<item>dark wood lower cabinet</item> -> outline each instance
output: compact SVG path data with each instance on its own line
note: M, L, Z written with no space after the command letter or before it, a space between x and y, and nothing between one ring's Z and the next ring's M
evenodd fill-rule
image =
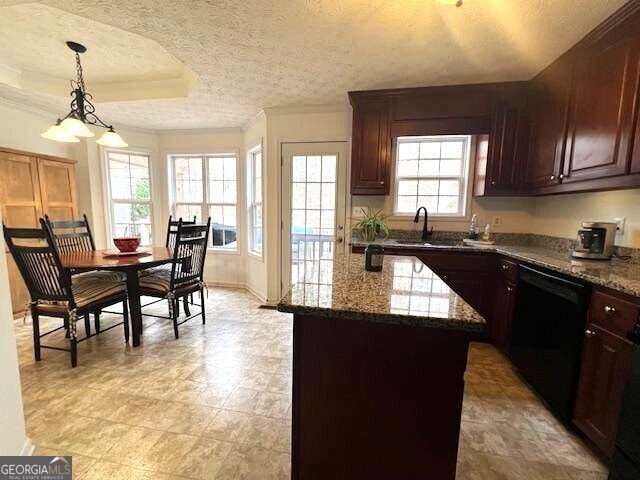
M401 479L406 480L455 480L456 464L469 337L464 332L295 314L293 339L292 480L358 479L377 480Z
M592 323L588 325L584 343L579 384L575 410L575 423L608 457L613 454L624 390L630 371L632 350L633 346L631 342L610 332L600 325Z
M500 278L497 283L496 287L496 291L493 297L493 312L491 336L493 344L504 353L508 353L511 336L511 327L514 311L515 301L516 283L504 278Z

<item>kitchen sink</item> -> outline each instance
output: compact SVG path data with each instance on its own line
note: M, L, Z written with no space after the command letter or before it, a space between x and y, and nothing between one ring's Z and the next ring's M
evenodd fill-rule
M407 240L401 239L403 240L393 240L393 244L394 243L401 245L429 246L443 246L441 247L450 246L456 246L460 245L460 242L454 241L435 241L427 242L420 240Z

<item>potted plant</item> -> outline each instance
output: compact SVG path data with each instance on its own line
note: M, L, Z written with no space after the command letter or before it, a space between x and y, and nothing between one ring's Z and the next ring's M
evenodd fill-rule
M367 211L363 207L362 211L364 216L354 225L355 229L359 231L364 241L375 241L378 236L382 236L386 239L389 235L389 229L387 223L387 216L380 210L373 212L370 207Z

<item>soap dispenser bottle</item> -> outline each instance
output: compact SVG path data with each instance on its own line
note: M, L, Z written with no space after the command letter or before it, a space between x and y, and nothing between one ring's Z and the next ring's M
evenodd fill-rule
M473 214L469 228L468 234L468 238L472 240L477 240L479 231L478 226L478 221L477 214Z

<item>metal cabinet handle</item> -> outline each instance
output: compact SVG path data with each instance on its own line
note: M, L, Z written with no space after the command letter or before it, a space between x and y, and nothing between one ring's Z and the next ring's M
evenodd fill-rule
M513 287L509 286L507 286L507 290L508 292L512 292L513 291Z
M591 330L588 329L585 331L585 335L591 337L596 335L596 332L595 332Z
M559 177L559 179L563 179L564 178L564 174L560 174Z
M612 314L616 312L616 311L615 307L613 307L606 305L604 308L605 313L610 314Z
M496 181L492 181L491 184L492 185L496 185Z
M509 269L508 265L504 264L501 266L503 270L507 270Z
M384 185L384 181L380 181L379 184L380 185Z
M555 179L555 175L551 175L550 178L550 180L554 180Z

